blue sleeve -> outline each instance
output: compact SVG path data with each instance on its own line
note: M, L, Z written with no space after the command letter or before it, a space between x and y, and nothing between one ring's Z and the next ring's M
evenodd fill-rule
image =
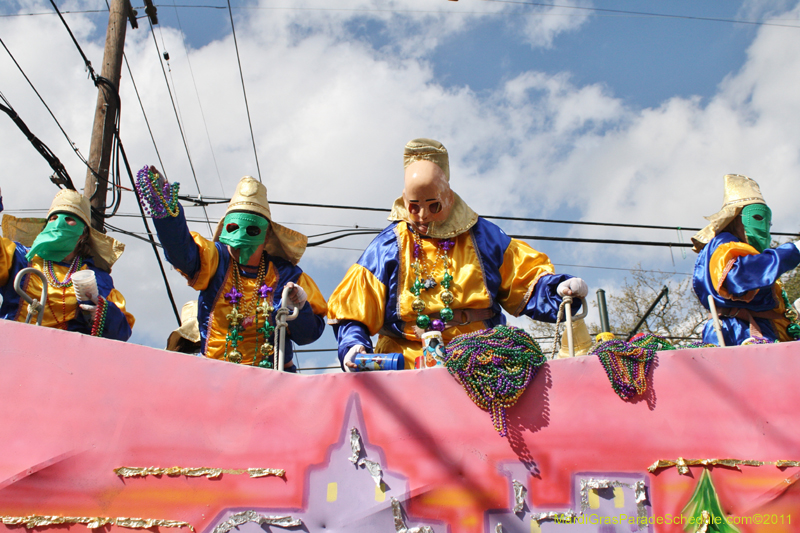
M535 320L545 322L555 323L557 319L558 310L563 298L557 294L557 288L560 283L573 277L565 274L547 274L542 276L537 280L530 298L527 303L523 313ZM576 314L580 310L581 304L581 300L574 300L572 307L572 315Z
M162 244L167 261L184 274L188 278L192 280L201 268L200 252L189 231L183 207L179 204L179 216L153 219L160 243Z
M132 332L131 328L124 313L112 302L107 300L107 309L104 329L101 333L101 337L123 341L127 341L130 337Z
M368 353L373 353L373 347L368 329L361 323L357 321L348 320L344 320L333 326L334 332L337 338L338 344L338 357L341 365L343 365L344 358L352 346L359 345L363 345Z
M306 302L294 320L288 323L288 337L294 342L299 345L307 345L319 339L323 332L326 324L325 317L315 314L310 303Z
M797 267L800 262L800 250L792 243L788 243L773 249L767 249L759 254L738 257L724 281L725 287L734 295L741 295L749 291L771 286L776 282L781 275Z

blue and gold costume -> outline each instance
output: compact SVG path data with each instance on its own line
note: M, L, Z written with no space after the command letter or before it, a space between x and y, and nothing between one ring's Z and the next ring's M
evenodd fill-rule
M796 324L797 314L790 307L779 280L781 275L797 267L800 262L800 251L797 244L785 244L773 249L769 248L771 241L771 211L764 200L758 184L747 176L727 173L724 177L723 207L720 211L706 218L710 223L692 237L694 251L698 253L693 276L693 288L703 307L710 309L709 296L713 299L719 318L722 337L726 346L739 345L751 337L777 341L788 341L800 338L800 325ZM720 344L712 319L704 324L703 343Z
M562 298L556 293L557 285L572 276L554 273L554 268L545 254L538 252L525 243L508 237L498 226L479 217L471 228L453 237L454 245L448 254L453 282L450 291L455 295L453 326L442 331L445 343L455 336L506 323L500 308L515 316L526 315L538 321L555 322ZM352 346L364 345L369 353L374 350L369 336L380 334L374 351L380 353L403 353L407 368L413 368L415 358L421 355L421 343L414 329L417 313L411 308L415 296L410 289L414 282L414 234L407 221L399 221L390 225L372 241L355 265L351 267L328 301L328 317L335 330L339 344L338 354L341 362ZM422 291L420 297L426 304L426 313L436 314L445 307L439 298L441 286ZM425 257L436 257L438 240L421 236L421 243Z
M178 216L153 220L167 259L188 281L189 285L200 292L198 300L198 318L203 355L216 359L226 359L226 337L229 321L227 317L233 306L223 297L233 286L232 273L237 264L232 258L227 245L206 239L188 229L183 209L181 205ZM308 302L300 311L296 319L288 323L287 338L300 345L309 344L320 337L325 326L326 303L314 281L297 266L283 258L264 253L268 264L265 280L266 285L273 288L273 305L276 310L280 307L283 287L290 281L302 286L308 295ZM241 363L250 365L258 348L256 328L252 326L252 318L241 333L243 337L238 346L243 356ZM248 303L257 290L255 272L240 269L241 291L245 296L243 302L246 316L253 316L252 308L247 312ZM285 349L285 362L288 370L292 365L293 350L291 342L287 342ZM275 318L275 310L270 315L273 325Z
M14 280L18 272L30 266L44 272L45 268L43 259L35 255L30 263L25 257L30 248L5 238L0 238L0 292L3 297L3 303L0 309L0 318L25 323L29 305L14 291ZM108 303L105 325L101 333L102 337L125 341L130 337L135 318L126 311L126 303L124 297L115 289L110 275L96 266L93 258L86 258L81 270L94 270L99 293ZM79 310L74 290L70 288L61 288L48 285L47 299L42 322L42 326L90 334L92 327L92 318ZM22 285L26 293L32 298L41 299L42 281L38 276L29 274ZM69 270L70 264L62 262L53 263L53 268L57 278L63 281Z
M721 315L720 322L725 345L738 345L751 336L763 337L773 341L786 341L793 340L786 330L793 323L785 316L786 308L779 279L782 274L797 267L800 262L800 250L793 244L785 244L773 249L766 249L760 253L752 246L741 241L731 233L722 232L709 241L699 253L694 269L693 288L701 303L708 309L708 296L712 295L718 311ZM708 320L704 326L703 343L719 344L712 320ZM760 335L752 331L750 321L751 316L760 330Z

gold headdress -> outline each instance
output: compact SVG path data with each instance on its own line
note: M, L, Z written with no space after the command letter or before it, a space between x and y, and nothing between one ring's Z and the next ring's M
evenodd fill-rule
M91 205L88 198L74 190L62 189L56 195L48 212L46 219L28 218L19 218L4 214L2 223L3 233L6 238L30 247L35 239L44 228L50 215L57 213L69 213L74 215L86 224L90 229L90 245L95 265L102 270L110 272L113 265L124 252L125 245L113 238L98 231L91 227Z
M767 204L764 200L758 184L753 180L746 176L735 174L726 174L724 178L724 190L723 205L720 211L710 216L705 217L710 223L691 238L694 252L698 252L724 228L740 214L743 207L753 204Z
M298 263L306 248L308 237L296 231L276 223L272 220L267 195L267 189L262 183L250 176L244 176L240 181L229 203L226 214L238 211L250 212L258 214L269 220L272 231L267 233L265 250L268 254L284 258L294 264ZM218 241L223 229L224 217L218 223L213 240Z
M464 201L459 195L453 192L453 206L447 220L440 223L431 222L427 235L434 238L451 238L467 231L477 222L478 216ZM404 149L404 169L416 161L425 160L432 162L439 166L443 172L448 183L450 179L449 156L446 148L438 141L426 138L417 138L407 143ZM395 200L389 217L389 221L410 221L410 217L402 197Z

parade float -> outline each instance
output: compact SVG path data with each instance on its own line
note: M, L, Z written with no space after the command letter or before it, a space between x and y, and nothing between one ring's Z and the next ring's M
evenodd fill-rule
M316 375L294 375L3 320L0 416L5 433L0 464L0 521L7 530L121 531L136 528L164 532L175 529L206 533L277 531L449 532L797 531L800 500L795 484L800 474L799 389L794 382L800 366L795 343L657 351L637 394L616 393L598 355L544 361L514 406L505 409L505 428L493 423L492 415L479 407L446 368Z

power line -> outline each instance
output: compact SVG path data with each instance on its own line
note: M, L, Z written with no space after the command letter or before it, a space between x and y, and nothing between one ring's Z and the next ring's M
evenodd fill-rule
M698 231L702 228L697 228L678 226L667 226L586 221L521 217L513 217L493 215L481 215L482 218L493 220L501 220L525 222L595 226L610 227L620 227L636 229L644 229ZM380 208L359 206L295 202L271 201L270 204L297 207L305 207L348 210L379 212L391 212L391 208ZM182 200L191 202L197 205L208 205L228 203L230 198L206 197L201 198L188 196L178 196ZM798 237L798 233L788 233L770 232L774 236Z
M795 25L783 24L760 21L754 21L738 19L731 19L685 15L677 15L658 13L633 11L591 7L564 5L533 2L518 0L482 0L487 2L544 7L552 7L593 12L656 18L662 18L716 22L745 24L750 25L794 28L799 29L800 25Z
M251 135L259 181L262 182L262 180L255 141L247 96L243 74L238 45L230 1L228 0L227 2L233 37L236 53L237 60L243 92L248 121Z
M186 58L190 74L192 79L199 108L209 146L209 149L214 163L222 193L225 194L224 187L210 136L210 134L204 112L192 66L188 50L186 46L185 36L175 1L173 0L173 5L180 32L181 40Z
M186 153L193 178L197 187L198 195L202 196L196 173L191 156L181 120L176 105L175 99L172 93L172 89L167 78L167 74L161 59L161 52L158 45L153 26L152 21L150 21L151 34L159 57L159 63L167 86L168 92L178 126L181 137ZM213 233L207 211L203 208L207 221L209 231ZM165 172L163 166L160 171Z

